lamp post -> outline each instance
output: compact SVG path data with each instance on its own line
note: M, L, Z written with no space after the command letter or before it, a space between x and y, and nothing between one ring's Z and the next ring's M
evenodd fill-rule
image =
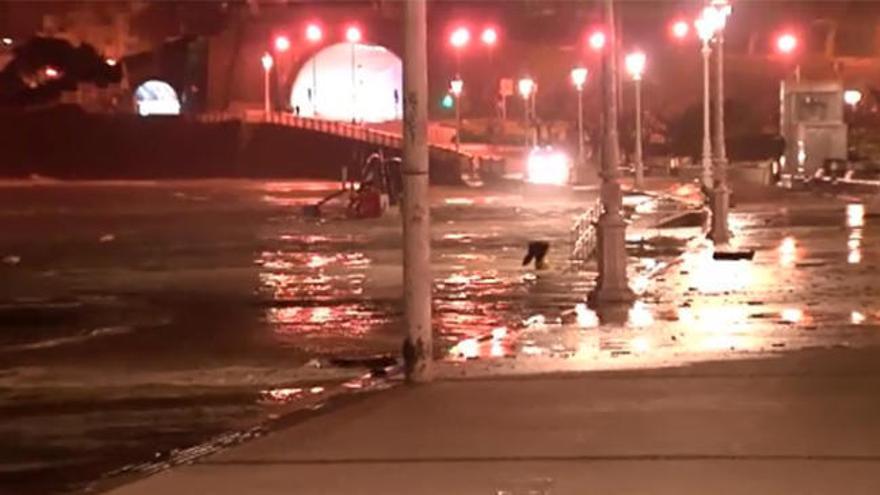
M317 58L317 52L312 57L312 86L310 89L310 98L313 110L313 117L317 118L318 113L317 96L317 70L316 66ZM313 23L306 26L305 35L306 40L314 45L320 43L323 37L323 32L321 28L318 24Z
M604 125L600 196L602 204L602 213L597 223L597 247L598 275L595 288L590 295L590 303L596 306L631 303L635 297L627 282L627 258L625 237L626 223L622 214L622 193L619 181L619 144L617 130L617 90L616 86L617 68L617 55L616 24L614 18L614 0L605 0L604 4L606 29L609 49L603 51L603 71L602 78Z
M486 27L482 32L481 36L481 40L488 50L490 63L491 63L493 56L493 50L498 40L498 34L496 29L492 27Z
M862 92L858 90L845 90L843 96L845 103L850 106L852 110L855 110L856 106L860 103L863 97Z
M470 33L468 29L464 27L460 27L455 29L450 36L450 43L454 48L456 56L456 76L460 76L461 64L461 52L470 40Z
M715 32L717 24L713 9L707 7L702 11L701 15L695 22L697 33L702 43L701 53L703 60L703 126L701 183L705 192L709 191L712 185L712 154L710 114L710 70L709 66L711 51L710 42Z
M709 8L714 11L712 15L716 20L715 38L716 42L716 70L715 123L714 145L715 157L715 174L711 198L711 206L712 218L709 238L716 244L722 244L728 242L730 237L728 225L729 205L729 189L727 183L727 171L728 161L726 153L726 144L724 112L724 33L727 19L732 10L727 0L713 0Z
M274 60L271 54L266 51L261 58L261 63L264 70L264 112L266 120L271 112L270 89L270 72L274 64Z
M463 81L458 77L450 81L450 92L454 95L455 101L456 134L455 137L455 149L458 153L460 149L460 138L462 126L461 125L461 96L463 89Z
M584 139L583 122L583 90L588 74L588 69L582 67L578 67L571 70L571 79L577 91L578 99L577 111L578 141L578 163L577 161L578 180L583 181L586 175L585 172Z
M351 49L351 80L352 102L352 123L357 122L357 95L356 72L356 47L362 37L361 30L355 26L349 26L346 31L346 39L350 45Z
M794 53L798 46L798 39L794 34L788 33L784 33L777 38L776 45L777 51L784 55L788 56ZM800 83L800 64L796 62L795 69L795 81Z
M407 331L403 346L404 368L408 382L426 382L431 380L433 354L431 316L431 300L432 280L430 262L430 203L428 189L428 164L429 152L427 136L428 122L428 86L426 0L408 0L404 5L404 43L403 86L404 90L403 161L402 167L403 187L403 201L401 211L403 227L403 246L404 324Z
M533 95L535 84L533 79L529 78L523 78L518 81L518 90L524 101L524 117L525 139L525 146L527 150L529 147L531 130L530 127L530 99Z
M634 182L635 188L641 190L644 186L644 168L642 142L642 114L641 91L641 82L646 63L646 55L642 52L638 51L628 54L625 60L626 69L633 79L635 90L635 148L634 152L635 168L635 178Z

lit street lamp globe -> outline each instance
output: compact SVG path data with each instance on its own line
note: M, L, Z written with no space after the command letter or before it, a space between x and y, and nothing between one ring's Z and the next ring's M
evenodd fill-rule
M314 43L321 41L323 33L320 27L316 24L309 24L306 29L305 34L307 41Z
M530 78L523 78L518 81L518 89L520 94L524 99L528 99L534 90L535 85L534 81Z
M276 37L274 43L275 49L279 52L286 52L290 48L291 44L289 38L286 36L281 35Z
M646 64L646 56L641 50L627 55L625 59L625 64L627 72L631 75L633 79L637 81L641 80Z
M603 49L605 45L606 41L606 35L601 31L595 31L589 36L588 41L589 45L593 50L598 51Z
M346 40L350 43L357 43L361 41L362 35L361 30L353 25L346 30Z
M273 57L268 53L264 53L264 54L261 58L261 63L264 69L264 70L268 72L273 67L274 61Z
M481 37L483 43L489 46L493 46L497 43L498 37L497 31L493 28L490 27L483 30Z
M796 37L793 34L787 33L786 34L780 35L777 40L777 48L781 53L788 54L792 53L797 47L798 41Z
M577 67L571 70L571 78L573 83L579 91L582 89L587 79L588 73L588 69L581 67Z
M854 107L858 105L862 99L862 95L861 91L857 90L846 90L844 93L844 102L854 108Z
M463 90L463 81L459 78L455 78L450 83L450 91L455 97L459 97Z
M470 33L467 28L461 27L452 32L450 39L450 43L456 48L462 48L469 42L470 38Z

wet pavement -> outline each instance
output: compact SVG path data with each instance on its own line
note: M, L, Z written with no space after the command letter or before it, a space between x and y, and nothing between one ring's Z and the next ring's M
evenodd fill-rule
M0 219L7 234L0 241L0 329L0 486L15 486L15 494L76 490L117 470L147 472L213 452L265 432L260 426L298 409L314 407L335 394L386 386L361 380L369 371L363 360L396 353L400 345L400 236L398 216L360 222L343 219L343 205L329 206L322 220L304 218L299 208L326 194L330 184L203 181L165 183L5 184L0 199ZM866 197L837 198L796 191L738 205L731 221L735 236L730 250L756 250L752 261L715 261L699 227L651 228L665 218L668 225L692 225L693 218L677 219L685 204L700 202L693 186L657 182L653 194L627 196L632 225L628 235L632 286L641 297L625 310L595 313L583 303L595 277L592 266L571 270L567 249L572 218L595 201L595 190L562 193L560 189L432 189L434 302L440 375L456 377L675 366L703 360L748 358L807 348L871 347L879 343L880 309L876 305L878 219L865 209ZM520 267L528 240L550 240L549 270Z
M467 341L452 349L450 361L441 365L441 375L455 377L678 366L692 362L719 359L740 359L814 348L858 348L880 346L880 309L877 278L880 267L880 216L871 210L872 196L832 197L809 192L779 192L774 197L754 200L738 205L731 217L732 243L716 250L723 253L755 253L751 260L715 260L713 243L703 239L699 228L631 229L628 240L632 245L645 238L652 238L654 246L662 246L666 239L687 239L687 250L672 261L643 253L631 263L631 287L640 295L632 307L595 311L580 303L555 319L536 312L514 328L496 330L494 338ZM665 188L668 194L676 195L674 186Z
M89 183L7 182L0 197L0 368L0 486L20 494L75 490L118 469L145 470L189 455L187 448L202 445L226 446L232 437L321 398L354 388L372 365L359 360L397 353L400 346L400 229L397 215L370 221L345 220L344 205L329 205L322 220L303 217L301 207L325 195L334 184L230 181ZM575 304L590 286L590 278L567 270L568 227L583 204L594 201L595 191L559 194L559 190L484 190L432 188L438 357L459 341L520 320L533 313L558 314ZM528 239L549 239L553 280L539 281L520 265Z

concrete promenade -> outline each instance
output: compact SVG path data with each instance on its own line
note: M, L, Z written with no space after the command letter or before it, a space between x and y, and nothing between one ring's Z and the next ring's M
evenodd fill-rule
M700 284L689 279L692 269L706 268L705 245L691 245L680 263L642 290L642 310L652 314L650 321L578 325L571 322L547 329L527 328L510 336L502 366L487 366L488 358L441 365L446 380L364 396L258 440L116 489L113 495L180 494L493 494L518 495L643 493L648 494L880 494L880 313L875 293L878 256L876 219L837 199L801 196L742 205L734 220L737 249L756 249L754 261L709 271ZM577 365L578 354L537 358L533 367L522 350L542 346L540 333L546 341L564 333L571 339L600 335L607 339ZM624 364L612 372L601 365L623 354ZM734 273L749 274L748 284L733 283ZM469 375L468 366L483 370Z

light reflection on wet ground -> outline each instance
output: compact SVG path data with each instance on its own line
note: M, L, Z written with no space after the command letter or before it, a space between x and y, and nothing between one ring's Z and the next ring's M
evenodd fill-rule
M0 461L16 480L19 493L36 493L93 479L130 461L182 459L229 443L239 437L224 432L245 432L282 408L299 407L343 391L364 389L361 378L375 356L400 351L400 224L398 216L366 221L344 220L342 205L329 206L323 219L304 218L299 209L328 193L329 184L231 181L195 181L158 183L21 184L8 187L0 197L0 217L5 235L0 239L0 328L0 438L16 437L0 447ZM462 338L475 337L535 312L551 316L579 301L590 282L566 271L569 220L591 198L541 192L434 189L433 194L435 313L441 352ZM528 240L550 240L550 270L540 277L519 266ZM209 438L217 440L193 450L185 448ZM343 367L332 364L340 357L351 361Z
M862 204L842 205L832 200L801 197L786 205L780 212L777 205L742 206L731 221L735 236L728 250L755 251L754 260L714 260L711 243L697 239L677 262L662 267L648 277L632 274L631 283L641 296L633 306L608 314L598 314L581 304L573 305L565 318L549 319L539 313L511 328L503 338L472 339L452 349L449 364L443 369L449 376L543 372L636 367L675 366L698 360L742 358L758 354L817 347L851 347L880 345L880 308L876 278L880 256L877 242L880 235L880 217L866 215ZM655 264L649 260L641 260L642 267Z

